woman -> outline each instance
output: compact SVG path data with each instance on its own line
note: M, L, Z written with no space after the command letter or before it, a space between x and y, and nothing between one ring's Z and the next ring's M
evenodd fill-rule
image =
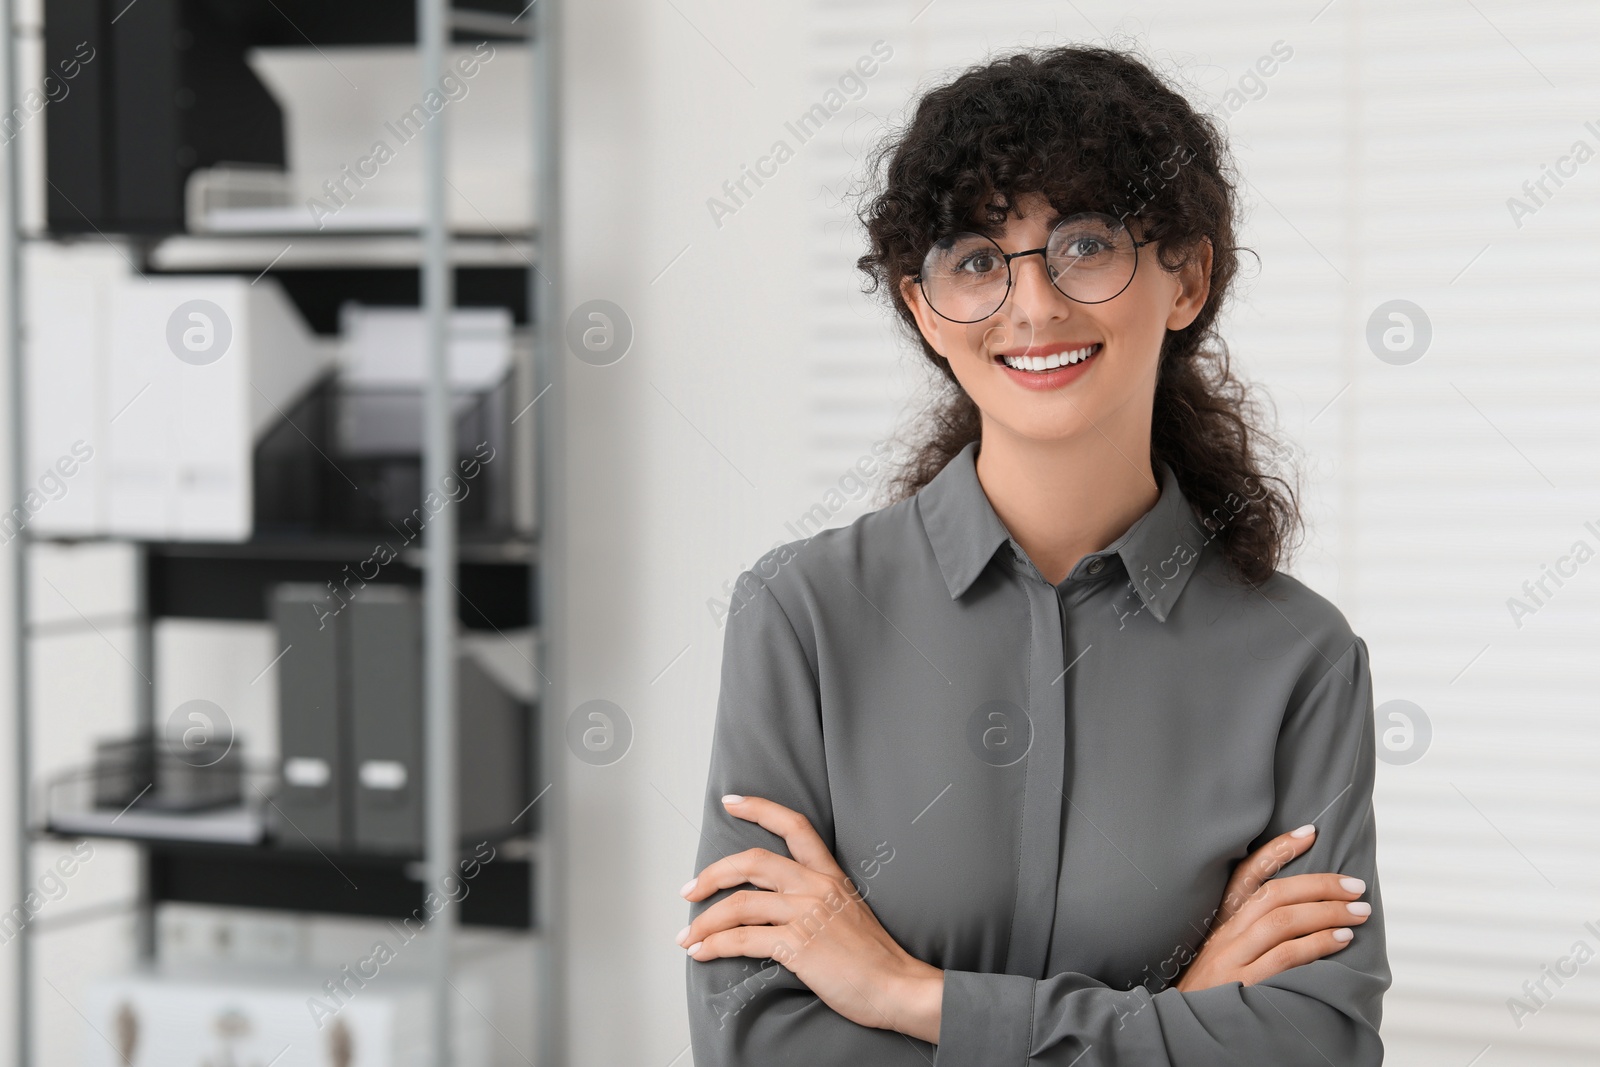
M925 95L887 154L882 186L862 215L872 247L860 261L952 389L892 503L846 526L772 550L739 580L746 595L728 622L713 753L685 946L695 1064L1338 1065L1381 1064L1380 999L1390 983L1375 862L1373 714L1368 650L1335 606L1277 568L1298 510L1261 470L1251 407L1212 328L1233 279L1235 194L1220 131L1135 58L1110 49L1067 47L999 59Z

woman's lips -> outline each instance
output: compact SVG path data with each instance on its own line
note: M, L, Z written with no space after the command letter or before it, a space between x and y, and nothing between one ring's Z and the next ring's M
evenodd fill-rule
M1104 346L1101 342L1059 344L1016 352L1004 352L995 354L994 361L1011 366L1006 360L1026 357L1030 362L1043 362L1053 356L1068 355L1076 356L1085 350L1090 350L1088 357L1079 356L1077 361L1097 355ZM1055 368L1040 367L1015 367L1012 369L1042 371Z
M1103 343L1096 342L1092 354L1076 363L1063 365L1043 371L1023 370L1009 366L997 356L995 361L1003 373L1017 383L1027 388L1039 390L1057 389L1069 384L1085 374L1097 361L1103 350Z

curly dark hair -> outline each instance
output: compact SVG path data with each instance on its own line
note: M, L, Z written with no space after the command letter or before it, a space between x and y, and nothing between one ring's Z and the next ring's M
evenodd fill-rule
M1001 227L1023 193L1040 193L1056 211L1099 210L1137 221L1144 237L1154 239L1162 268L1175 271L1204 237L1213 245L1209 297L1190 326L1166 332L1161 348L1152 422L1151 461L1171 464L1181 488L1237 573L1254 585L1268 578L1286 556L1285 539L1303 522L1293 485L1265 471L1261 453L1277 458L1288 451L1260 426L1258 403L1229 367L1228 347L1213 327L1237 271L1235 236L1235 172L1218 122L1192 107L1186 98L1132 52L1109 47L1074 45L1016 52L973 67L921 96L909 120L870 153L859 215L871 249L856 261L869 278L864 293L886 291L901 324L945 383L908 459L888 481L892 501L917 493L964 445L981 437L980 413L945 361L922 336L901 291L901 279L916 276L931 242L955 231ZM1254 501L1242 510L1225 503L1231 496Z

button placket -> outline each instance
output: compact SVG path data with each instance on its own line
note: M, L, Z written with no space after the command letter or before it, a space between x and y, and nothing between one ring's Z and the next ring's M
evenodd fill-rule
M1053 683L1064 670L1064 653L1061 591L1045 581L1024 558L1019 572L1034 579L1020 582L1029 602L1031 638L1028 699L1033 741L1025 760L1023 802L1018 835L1018 871L1013 914L1006 958L1006 972L1044 978L1057 903L1064 798L1065 738L1065 687Z

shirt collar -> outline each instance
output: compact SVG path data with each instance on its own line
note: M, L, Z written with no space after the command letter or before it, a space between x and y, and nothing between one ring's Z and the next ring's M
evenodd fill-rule
M1192 572L1206 539L1169 463L1157 461L1161 490L1157 503L1108 546L1081 559L1067 578L1093 578L1104 568L1106 558L1117 557L1142 601L1157 619L1164 622ZM918 510L952 600L961 596L985 568L1001 546L1010 542L1021 560L1026 558L994 511L978 479L975 464L979 441L966 444L917 495Z

